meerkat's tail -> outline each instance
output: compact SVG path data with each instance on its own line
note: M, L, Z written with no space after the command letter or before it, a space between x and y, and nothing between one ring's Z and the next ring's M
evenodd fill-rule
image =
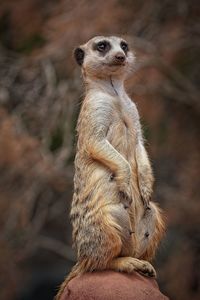
M88 271L87 270L87 269L84 261L80 262L77 262L73 267L71 271L60 286L59 290L56 296L55 295L55 300L60 300L62 294L67 285L68 285L69 281L76 277L81 275Z

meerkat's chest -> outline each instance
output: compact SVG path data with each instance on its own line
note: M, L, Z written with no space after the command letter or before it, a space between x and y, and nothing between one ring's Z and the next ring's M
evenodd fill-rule
M134 154L134 146L136 142L137 130L137 123L134 119L132 108L127 106L122 103L116 102L114 106L113 113L113 117L111 121L110 120L110 125L107 134L107 138L108 140L115 148L117 150L127 158L128 157Z
M126 102L122 100L120 101L115 101L114 104L113 115L113 119L111 122L111 128L118 133L124 133L124 139L125 137L130 136L134 137L136 133L137 129L137 125L138 121L136 117L135 116L133 106L127 100Z

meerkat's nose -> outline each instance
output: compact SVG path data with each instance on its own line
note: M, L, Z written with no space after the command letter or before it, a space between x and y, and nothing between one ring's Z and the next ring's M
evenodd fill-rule
M115 59L117 62L121 62L121 63L125 61L125 55L121 52L119 52L115 54Z

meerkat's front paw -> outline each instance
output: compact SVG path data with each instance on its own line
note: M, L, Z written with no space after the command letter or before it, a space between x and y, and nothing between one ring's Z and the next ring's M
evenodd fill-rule
M132 200L131 191L129 186L128 185L125 189L123 188L119 190L119 195L121 203L123 204L125 209L129 208L132 202Z
M140 185L140 190L141 196L143 203L144 204L148 205L149 201L150 203L152 193L152 189L151 189L147 186L142 185L141 187Z
M125 209L129 208L132 202L132 198L130 185L129 182L131 180L123 181L119 180L119 177L118 177L113 174L111 174L109 178L109 181L116 181L119 191L119 193L118 191L120 201L124 206Z
M150 202L152 194L152 184L153 184L151 180L148 181L147 179L145 182L144 178L143 180L141 175L139 178L139 187L141 196L143 203L143 204L148 206L149 201Z

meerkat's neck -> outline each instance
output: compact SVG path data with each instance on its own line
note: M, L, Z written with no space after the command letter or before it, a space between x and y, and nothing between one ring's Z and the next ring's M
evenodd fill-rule
M110 94L112 96L117 96L121 98L122 97L126 94L124 87L124 80L116 78L114 76L110 76L105 79L93 78L89 78L85 79L86 89L86 93L92 90L95 91L102 91L102 92Z

